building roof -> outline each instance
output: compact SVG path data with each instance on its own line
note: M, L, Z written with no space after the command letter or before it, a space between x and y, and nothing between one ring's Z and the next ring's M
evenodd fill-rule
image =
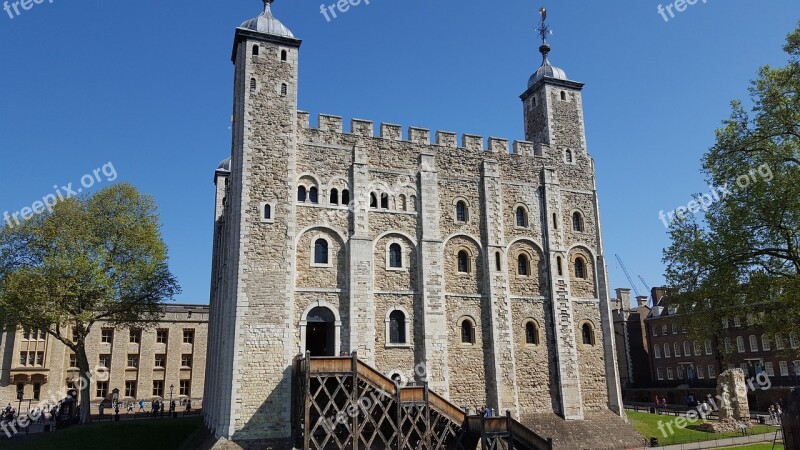
M549 62L548 55L551 47L545 43L539 48L543 56L543 61L540 67L529 79L528 84L528 88L533 86L545 78L567 81L568 79L564 70L553 65Z
M293 33L277 19L272 14L270 6L274 0L263 0L264 4L264 11L258 16L242 23L239 28L245 29L275 36L290 38L294 38Z
M231 157L229 157L224 160L220 162L216 171L229 172L230 172L231 164Z

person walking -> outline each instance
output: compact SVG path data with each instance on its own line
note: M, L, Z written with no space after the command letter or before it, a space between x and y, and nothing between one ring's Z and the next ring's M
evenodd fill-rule
M142 398L139 402L139 411L137 412L146 412L145 407L145 402Z

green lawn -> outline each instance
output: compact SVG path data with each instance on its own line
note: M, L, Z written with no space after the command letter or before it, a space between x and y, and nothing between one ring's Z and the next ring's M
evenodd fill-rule
M39 450L45 448L64 450L129 450L177 450L196 433L200 433L203 426L202 418L189 418L153 420L121 421L114 423L93 424L86 426L75 426L59 431L28 436L0 442L0 447L4 450Z
M660 445L666 445L720 439L728 437L734 437L738 435L737 433L725 434L719 434L704 432L688 428L678 428L675 421L677 417L670 415L659 415L640 412L627 411L628 417L635 428L642 436L648 440L652 437L657 437ZM751 434L755 434L774 433L777 428L761 425L755 425L750 431ZM694 425L698 425L703 422L698 420ZM661 429L659 429L659 421L663 424ZM670 429L667 424L671 424L672 433L670 433Z
M764 443L760 444L756 444L744 446L736 447L730 447L719 450L734 450L732 449L739 450L773 450L772 443ZM775 446L775 450L784 450L784 446L782 444L778 444Z

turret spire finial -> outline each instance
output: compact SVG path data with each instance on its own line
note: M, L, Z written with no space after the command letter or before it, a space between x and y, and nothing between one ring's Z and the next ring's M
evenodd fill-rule
M266 12L270 10L270 5L275 1L273 0L263 0L264 6L264 11Z
M542 44L539 49L543 56L543 65L547 58L550 50L550 46L547 42L547 36L552 35L552 32L546 22L547 20L547 9L543 6L539 11L541 19L539 28L537 29L538 33L542 40Z

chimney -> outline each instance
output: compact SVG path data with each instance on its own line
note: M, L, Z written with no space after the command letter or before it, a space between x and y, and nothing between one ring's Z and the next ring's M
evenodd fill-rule
M637 306L640 307L647 306L649 298L648 296L637 296L636 298L637 302Z
M630 289L622 288L616 288L617 299L622 303L623 308L631 308L631 302Z

